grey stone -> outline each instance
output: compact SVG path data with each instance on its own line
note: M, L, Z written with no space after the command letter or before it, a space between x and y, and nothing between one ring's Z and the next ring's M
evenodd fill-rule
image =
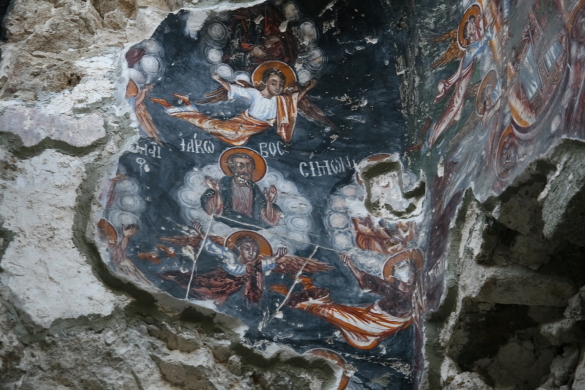
M581 350L580 355L579 361L574 373L573 389L578 389L585 388L585 348Z
M456 376L446 388L448 390L491 390L492 388L486 384L482 379L479 374L475 373L465 372Z
M46 138L65 142L73 146L78 147L88 146L106 135L103 118L94 113L84 116L78 120L65 115L55 115L43 113L37 110L20 105L7 107L0 117L0 130L12 133L19 135L23 142L24 146L32 146L37 144Z

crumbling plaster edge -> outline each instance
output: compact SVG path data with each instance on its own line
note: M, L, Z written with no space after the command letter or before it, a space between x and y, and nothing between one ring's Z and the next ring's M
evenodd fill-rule
M113 271L102 259L108 259L107 245L97 239L97 222L103 214L104 208L98 198L101 190L101 186L116 168L120 157L132 147L139 139L137 120L134 112L125 97L125 89L129 79L124 55L135 42L125 44L123 49L119 51L116 62L114 82L116 86L114 99L117 110L117 117L123 119L116 132L106 121L106 142L101 139L95 142L100 144L95 152L104 154L107 142L111 142L115 135L122 135L117 152L96 158L85 166L87 174L77 191L77 195L73 233L73 241L80 252L85 255L96 277L115 293L136 299L136 303L156 306L156 311L170 315L182 316L191 309L215 323L223 331L231 335L232 343L236 341L239 345L249 348L242 343L244 334L248 327L238 318L223 314L185 299L178 299L153 287L138 285ZM270 342L264 352L253 348L253 353L260 354L263 358L284 361L295 358L301 358L311 362L326 362L335 374L334 383L325 383L327 388L336 388L344 373L342 369L327 359L310 355L301 355L289 347ZM166 14L158 23L162 22L170 14L176 14L183 11L208 12L201 20L202 25L210 12L221 12L261 4L265 0L257 0L252 2L221 3L217 6L201 3L201 7L182 7ZM144 36L149 37L157 27Z
M461 310L463 298L474 300L474 296L466 297L460 289L459 280L462 262L464 258L460 252L466 234L464 230L469 212L475 209L476 216L483 220L480 233L483 233L487 226L485 220L493 215L497 216L501 201L533 180L536 175L546 175L547 183L537 201L541 207L546 201L551 187L555 185L557 179L566 168L566 161L575 147L585 151L585 142L568 137L555 141L549 148L545 154L531 161L514 179L500 195L493 194L484 199L476 197L472 186L467 189L451 223L449 233L448 251L445 255L446 263L444 278L444 290L438 306L435 310L428 312L424 322L424 334L425 338L423 350L425 365L421 389L430 389L441 388L441 370L445 360L450 358L446 352L446 347L442 345L440 340L443 332L447 331L447 328L455 325L456 315ZM472 254L467 261L475 261L475 254ZM519 265L515 267L524 267Z

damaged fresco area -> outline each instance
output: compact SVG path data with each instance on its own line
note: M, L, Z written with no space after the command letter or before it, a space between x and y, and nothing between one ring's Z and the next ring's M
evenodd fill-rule
M262 351L275 344L289 347L300 353L325 357L344 370L338 389L406 389L416 387L422 372L422 319L425 309L423 280L424 252L419 230L426 191L424 176L406 169L403 159L405 124L399 92L396 57L405 49L407 30L395 28L402 13L382 3L306 1L266 2L253 7L206 14L185 10L168 16L151 37L130 47L125 55L126 97L135 110L141 137L123 156L104 183L100 197L104 210L97 229L105 246L102 256L117 274L148 289L160 289L168 294L241 319L246 326L245 343Z
M187 11L170 14L151 37L130 47L125 55L126 95L139 123L140 137L104 182L101 199L105 211L98 223L101 238L108 249L102 257L120 275L139 284L238 318L247 325L246 344L263 351L275 343L293 348L297 353L324 356L345 370L338 389L415 389L424 381L423 319L438 308L444 295L451 227L468 189L482 202L503 193L528 166L565 138L582 139L583 49L585 2L573 0L537 1L493 0L457 2L455 9L431 0L419 2L421 12L408 22L417 29L408 30L401 7L369 2L266 2L253 7L206 14Z
M538 1L490 0L474 2L465 0L460 2L456 13L449 12L449 17L419 32L418 42L421 49L417 58L418 87L416 93L418 101L410 118L406 154L412 170L422 169L429 179L429 238L425 269L427 277L427 305L437 307L444 290L443 276L446 267L449 230L466 190L470 188L479 202L502 194L528 166L564 139L583 139L582 106L585 78L582 68L584 59L582 34L585 2L573 0ZM435 2L427 1L428 11L436 10ZM428 24L430 20L421 14L420 20Z

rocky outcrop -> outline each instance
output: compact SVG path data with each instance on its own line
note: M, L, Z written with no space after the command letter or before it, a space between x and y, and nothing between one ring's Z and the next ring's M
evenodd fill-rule
M170 302L168 296L158 296L142 291L111 274L98 257L96 249L86 238L87 225L103 173L111 169L115 157L136 135L136 123L117 85L120 77L118 59L127 45L149 36L168 13L186 5L154 0L121 1L39 1L15 0L4 23L6 41L2 45L2 60L0 64L0 267L0 389L219 389L330 388L340 374L335 367L317 357L302 359L289 351L267 349L260 354L240 338L239 323L213 316L209 310ZM205 8L214 5L194 3L187 5Z
M121 54L132 44L148 37L168 13L184 8L199 8L201 17L190 20L195 31L210 11L243 5L239 2L171 0L14 0L4 24L0 72L0 389L333 389L344 372L322 359L301 357L268 343L253 346L241 337L241 324L184 301L179 303L146 288L142 290L110 272L101 261L94 243L91 210L104 173L112 171L115 158L136 139L136 120L124 98ZM425 325L426 388L434 389L585 389L585 273L584 269L585 183L584 173L585 149L579 142L565 142L529 167L502 195L479 202L469 189L451 230L445 292L440 308L428 316ZM394 204L387 200L399 196L375 187L370 193L382 212ZM420 215L425 190L407 193L405 210L412 204L411 216ZM368 178L382 187L400 179L393 168Z
M582 211L576 200L585 189L579 180L582 160L578 158L585 149L582 144L570 141L561 145L545 159L535 163L501 196L480 204L469 192L465 204L460 211L458 222L452 231L453 237L447 280L450 287L440 309L427 322L428 335L427 354L437 359L428 371L430 388L440 385L447 388L541 389L580 388L581 368L577 366L581 358L585 333L582 311L585 276L583 269L583 251L577 239ZM567 182L568 176L576 179Z

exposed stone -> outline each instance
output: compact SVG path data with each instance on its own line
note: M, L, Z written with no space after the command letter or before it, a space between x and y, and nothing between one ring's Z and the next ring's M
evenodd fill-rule
M555 348L550 348L540 349L531 340L523 340L515 339L501 348L493 361L487 369L490 376L496 383L495 388L504 388L508 387L525 388L536 388L546 380L546 374L556 354Z
M573 389L585 388L585 349L581 349L579 361L574 373Z
M159 367L162 374L165 379L174 385L185 389L194 390L211 390L217 388L213 382L213 379L219 379L217 369L213 363L214 359L210 351L206 348L202 348L186 356L175 350L160 360Z
M580 321L585 321L585 287L582 287L580 291L573 297L569 300L568 305L564 313L564 317Z
M31 109L24 106L12 106L7 108L0 117L0 130L13 133L20 136L25 146L32 146L37 144L46 138L63 141L73 146L79 147L88 146L106 135L103 120L100 116L94 113L83 117L79 120L70 117L65 115L51 115L42 113L34 109Z
M491 390L492 388L484 383L480 375L476 373L465 372L456 376L452 381L446 388L448 390L486 390Z
M464 266L460 281L462 292L466 295L482 302L509 304L553 306L565 307L569 299L574 293L574 287L570 280L543 275L519 266L498 267L494 266L485 267L473 262L467 262Z
M548 237L561 237L580 246L585 246L585 221L584 217L585 181L585 150L573 144L566 144L558 153L557 160L559 161L557 174L552 177L543 205L544 235Z
M565 385L568 383L571 376L575 370L579 359L580 354L580 350L576 346L572 345L565 348L562 356L560 355L556 357L553 361L551 365L551 377L554 378L554 386L560 386Z
M234 355L228 359L228 361L226 367L231 373L237 376L242 375L242 364L241 360L238 356Z
M557 236L543 237L542 200L546 199L547 179L529 174L520 180L519 184L506 195L503 203L495 202L483 205L471 200L461 213L465 217L458 222L462 228L455 236L459 247L456 258L451 259L450 268L458 287L455 303L451 303L450 313L441 323L440 341L447 355L442 361L440 380L443 386L455 384L459 367L467 374L475 370L495 389L531 389L535 388L556 389L568 386L577 363L578 345L584 337L581 321L583 320L581 291L577 292L575 287L583 285L583 277L581 269L582 259L568 244ZM558 176L550 175L549 180Z
M14 236L3 256L2 265L4 272L0 274L1 296L10 301L29 318L32 327L48 328L56 319L75 318L86 315L109 315L116 306L124 304L127 300L119 298L107 289L95 276L86 258L72 242L77 190L85 175L85 167L81 159L49 150L28 160L18 161L6 153L1 158L14 167L10 177L0 179L0 186L3 196L0 206L0 214L4 219L3 228L13 232Z
M553 345L561 345L567 343L572 343L576 342L578 338L582 337L583 333L578 322L572 319L563 319L543 325L541 325L540 330L542 335L546 336Z
M461 373L460 369L457 365L450 357L446 356L441 366L441 383L443 387L447 386L452 382L455 377Z

